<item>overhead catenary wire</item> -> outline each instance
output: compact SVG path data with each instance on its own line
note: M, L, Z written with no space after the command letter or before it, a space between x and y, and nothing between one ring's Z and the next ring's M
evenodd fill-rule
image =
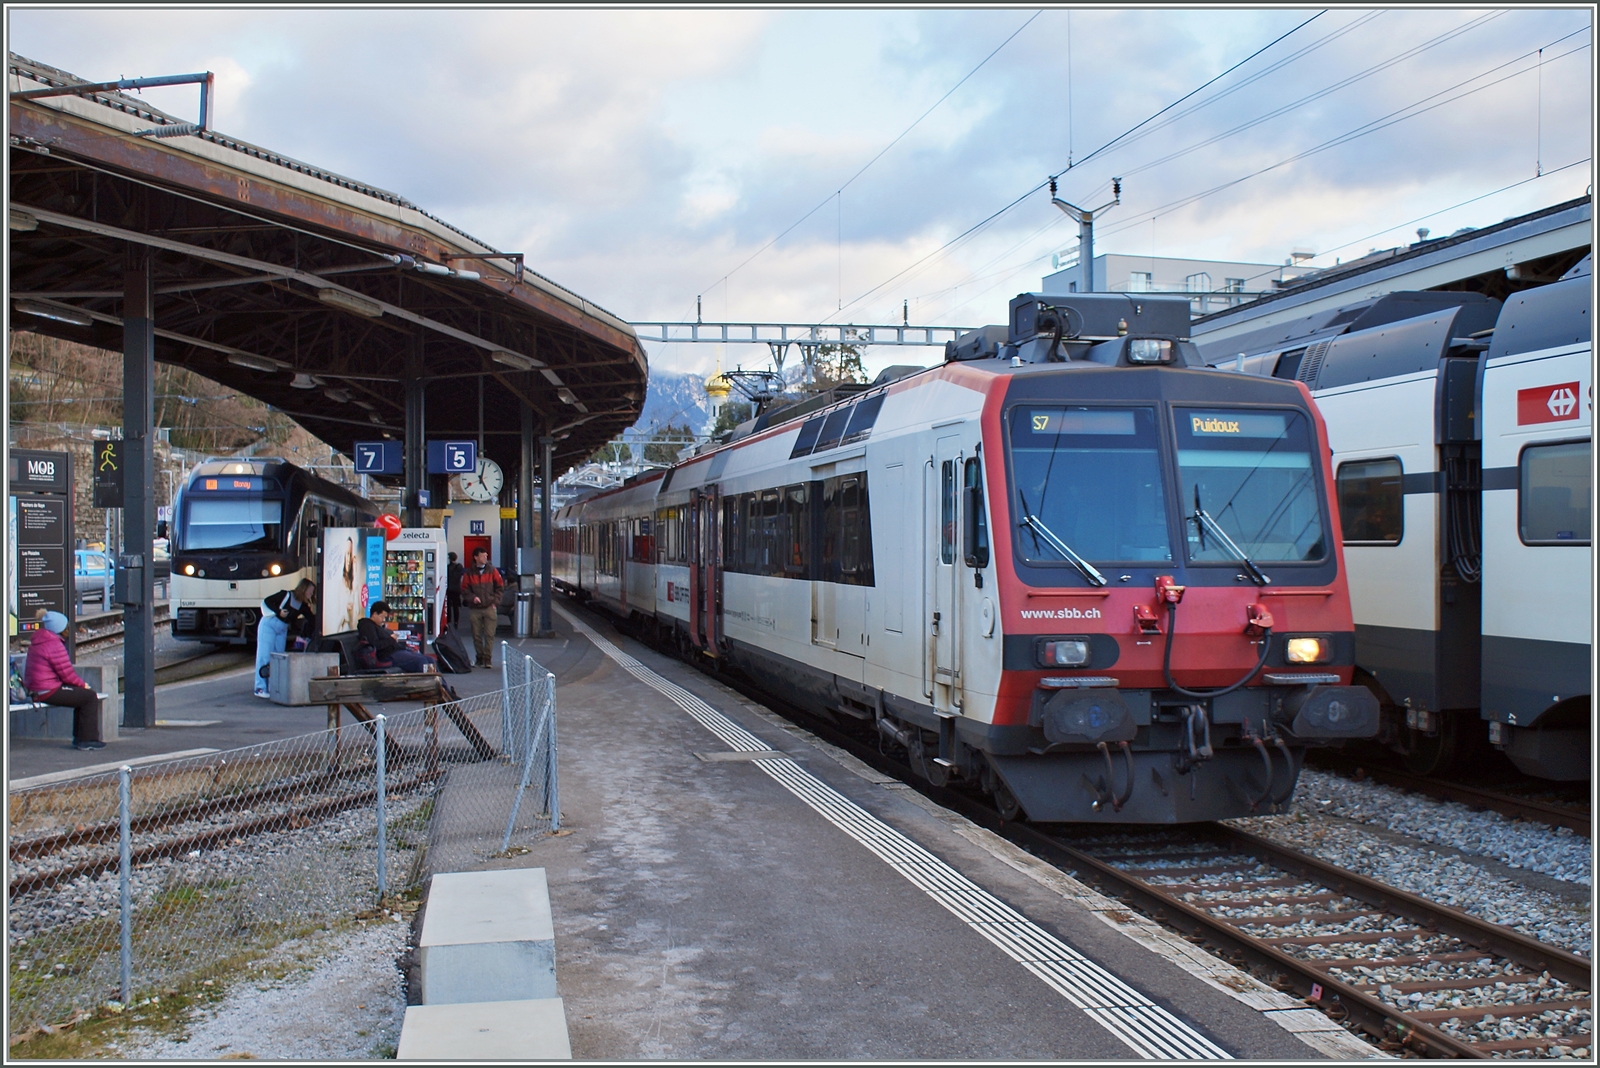
M1080 166L1183 102L1265 52L1324 14L1325 10L1319 12L1181 97L1099 147L1079 162L1035 185L1002 207L902 270L843 305L836 314L861 302L920 266L952 249L1056 180L1073 166ZM823 322L834 317L830 315L824 317Z
M1530 71L1532 66L1513 72L1495 80L1441 100L1436 98L1460 89L1515 64L1536 56L1542 56L1542 52L1585 32L1586 26L1547 43L1542 49L1530 50L1496 65L1446 88L1433 93L1385 115L1344 132L1322 143L1284 158L1250 173L1230 180L1198 193L1188 195L1116 224L1105 231L1104 236L1113 236L1141 226L1171 212L1227 190L1246 181L1289 164L1387 128L1409 119L1417 117L1444 105L1469 96ZM1590 44L1586 43L1553 58L1561 59L1587 48ZM958 308L963 306L989 290L971 294ZM1262 277L1268 272L1250 277L1247 282ZM951 289L967 285L971 281L963 281ZM984 221L986 223L997 217L998 213ZM1507 187L1508 189L1523 183L1519 182ZM870 291L857 301L870 295ZM1037 262L1038 257L1028 262ZM953 241L946 248L954 246ZM1411 54L1417 54L1415 49ZM1482 196L1494 195L1490 193Z
M1500 84L1530 71L1531 67L1505 75L1492 81L1461 92L1442 100L1435 99L1534 55L1534 50L1512 59L1339 135L1244 175L1229 180L1206 190L1171 201L1133 219L1122 222L1106 231L1110 236L1217 194L1251 179L1422 115ZM1562 59L1591 47L1587 42L1554 58ZM1566 39L1584 31L1580 30L1561 38Z
M702 293L715 289L771 248L837 197L917 127L925 119L976 74L1043 12L1036 11L1019 26L898 135L824 199L715 282L701 289Z

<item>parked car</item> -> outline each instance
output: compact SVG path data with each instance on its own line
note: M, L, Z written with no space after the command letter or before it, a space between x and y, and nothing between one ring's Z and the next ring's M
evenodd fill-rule
M75 564L74 583L77 597L80 602L89 601L103 604L105 587L107 581L106 568L106 555L102 550L88 549L75 550Z
M81 602L105 603L104 593L106 584L106 553L97 549L80 549L75 551L75 567L74 582L77 599ZM154 571L153 580L159 586L164 586L170 576L170 556L165 546L158 544L153 548L152 561ZM112 580L114 584L114 567Z

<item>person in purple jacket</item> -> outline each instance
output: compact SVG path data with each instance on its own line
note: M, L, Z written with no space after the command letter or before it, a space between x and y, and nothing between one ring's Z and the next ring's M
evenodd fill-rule
M69 625L65 614L51 611L44 614L41 627L34 635L27 653L24 670L24 684L33 700L39 703L74 708L74 750L90 750L104 748L104 742L100 740L101 705L98 695L75 671L61 635Z

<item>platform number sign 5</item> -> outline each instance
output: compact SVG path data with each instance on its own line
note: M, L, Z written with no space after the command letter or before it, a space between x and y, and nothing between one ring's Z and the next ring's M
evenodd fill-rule
M1581 413L1579 399L1580 383L1576 381L1519 390L1517 394L1517 422L1519 426L1524 425L1577 420Z

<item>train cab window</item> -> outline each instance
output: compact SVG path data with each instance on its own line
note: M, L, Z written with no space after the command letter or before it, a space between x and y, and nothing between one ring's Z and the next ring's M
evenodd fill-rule
M955 482L954 461L946 460L941 464L940 488L940 563L945 564L952 564L954 560L955 526Z
M1591 441L1526 446L1522 452L1519 465L1519 523L1521 540L1528 545L1589 545L1591 541Z
M1403 536L1402 464L1397 458L1346 462L1340 465L1336 474L1338 504L1344 544L1399 545Z
M185 505L187 514L183 526L183 551L190 552L219 549L254 549L275 550L280 548L283 522L283 501L268 499L189 496Z
M1172 556L1161 456L1161 441L1154 408L1111 408L1028 404L1013 408L1009 421L1013 504L1024 524L1018 531L1018 549L1025 562L1072 570L1073 566L1056 545L1064 545L1086 560L1107 562L1170 561Z
M1240 551L1256 562L1305 562L1323 559L1327 551L1324 519L1315 474L1310 427L1303 413L1293 410L1175 409L1178 439L1179 503L1183 515L1189 558L1195 562L1237 563L1229 545L1216 534L1220 528Z

